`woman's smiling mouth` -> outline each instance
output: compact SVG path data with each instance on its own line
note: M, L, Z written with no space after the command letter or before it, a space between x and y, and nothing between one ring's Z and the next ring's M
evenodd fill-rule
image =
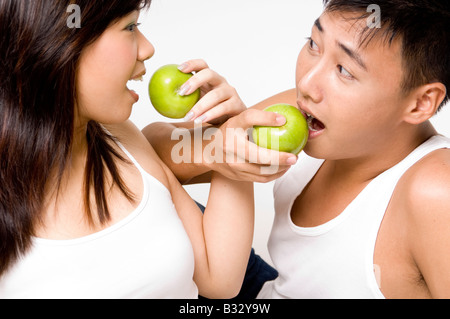
M128 82L133 81L138 81L142 82L143 80L143 76L145 75L146 71L144 71L131 78ZM135 101L138 102L139 100L139 95L133 90L127 87L128 90Z

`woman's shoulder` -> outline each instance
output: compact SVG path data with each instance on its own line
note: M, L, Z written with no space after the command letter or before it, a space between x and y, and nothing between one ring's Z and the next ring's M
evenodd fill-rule
M168 181L167 174L165 170L165 166L151 145L136 125L129 120L121 124L104 125L104 126L132 156L146 172L159 180L163 185L168 186Z

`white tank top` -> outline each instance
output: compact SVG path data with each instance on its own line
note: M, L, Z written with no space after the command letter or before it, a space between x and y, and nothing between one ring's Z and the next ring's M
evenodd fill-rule
M141 202L131 214L109 228L85 237L71 240L51 240L35 238L33 248L0 279L0 298L98 298L102 299L113 298L156 298L160 299L179 298L198 298L198 290L193 280L194 266L194 256L192 246L182 223L177 214L168 189L140 166L127 150L120 145L124 151L141 173L143 181L143 193Z
M291 208L295 200L317 172L324 161L312 158L303 153L298 162L289 172L276 182L274 189L275 218L268 245L269 252L275 267L279 273L279 277L273 281L267 282L259 293L258 298L333 299L359 299L384 298L377 284L375 275L373 258L378 231L396 185L403 174L424 156L437 149L450 148L450 140L442 136L434 136L415 150L400 163L376 177L346 208L340 215L328 222L316 227L307 228L295 226L291 218Z

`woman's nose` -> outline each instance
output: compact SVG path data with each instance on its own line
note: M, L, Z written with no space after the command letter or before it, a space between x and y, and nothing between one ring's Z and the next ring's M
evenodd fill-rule
M139 31L138 32L139 40L138 45L139 49L138 54L138 60L141 61L145 61L149 59L153 56L155 52L155 48L154 47L148 39Z

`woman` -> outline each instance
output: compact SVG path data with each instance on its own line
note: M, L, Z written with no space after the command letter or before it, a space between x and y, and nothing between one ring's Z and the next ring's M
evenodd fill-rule
M253 217L252 184L232 181L218 174L214 175L207 207L204 216L172 173L159 158L138 129L128 121L132 107L139 97L126 87L128 81L140 79L145 72L144 62L154 54L154 48L137 29L139 10L150 5L150 0L76 1L81 13L79 29L68 25L68 7L74 1L50 0L0 0L0 107L1 113L0 136L1 177L0 200L0 298L196 298L199 294L212 298L233 296L238 292L246 269L252 239ZM205 90L216 90L221 96L235 93L220 76L208 69L198 73ZM213 105L221 101L208 100Z

